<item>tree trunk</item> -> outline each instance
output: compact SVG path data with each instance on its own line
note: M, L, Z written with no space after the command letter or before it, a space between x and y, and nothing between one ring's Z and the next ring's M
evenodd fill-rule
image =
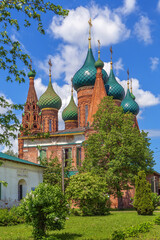
M122 196L118 198L118 209L123 209L123 197Z

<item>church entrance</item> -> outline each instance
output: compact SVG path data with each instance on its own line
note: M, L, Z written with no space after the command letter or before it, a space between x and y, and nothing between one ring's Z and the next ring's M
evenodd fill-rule
M18 185L18 201L19 201L24 197L26 196L27 190L27 185L25 180L24 179L20 179L22 180L19 180Z

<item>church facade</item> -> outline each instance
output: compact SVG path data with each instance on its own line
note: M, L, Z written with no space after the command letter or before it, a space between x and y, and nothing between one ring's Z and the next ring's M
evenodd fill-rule
M134 116L134 121L137 128L138 126L136 115L139 113L139 107L132 92L132 87L129 89L129 72L128 75L128 87L126 95L122 86L117 81L114 75L112 64L112 48L110 49L111 53L111 67L109 77L103 68L104 64L100 58L100 48L98 52L98 59L96 62L91 47L91 31L89 31L89 45L87 55L83 66L77 71L73 77L70 102L62 112L62 117L65 123L65 130L58 130L58 112L61 107L62 103L60 98L54 90L51 81L51 61L49 61L49 83L47 89L38 100L34 86L35 71L31 69L28 74L29 80L29 89L27 99L24 108L24 112L22 115L22 121L21 130L18 139L18 144L19 158L30 161L34 163L38 163L38 158L48 157L48 158L57 156L61 163L63 159L65 166L67 163L67 159L72 159L72 163L73 171L77 172L77 167L82 165L85 155L83 145L83 143L92 130L93 116L96 112L101 101L106 96L112 96L116 105L123 107L124 113L130 111ZM73 88L77 91L78 105L75 104L73 97Z

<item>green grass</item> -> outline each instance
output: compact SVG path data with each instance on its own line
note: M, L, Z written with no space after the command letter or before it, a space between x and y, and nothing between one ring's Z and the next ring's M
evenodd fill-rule
M60 231L49 232L49 236L55 236L59 240L104 240L109 239L113 231L129 227L133 225L137 225L143 222L152 221L154 220L156 216L160 214L156 211L153 216L140 216L135 212L129 212L125 211L119 212L113 211L110 215L106 216L92 217L85 217L71 216L66 222L65 229ZM21 225L5 227L0 227L0 240L25 240L32 239L32 227L24 224L19 224ZM160 239L160 226L153 225L155 226L150 232L146 234L142 234L138 239L153 240L153 239L157 240ZM127 239L132 239L131 237Z

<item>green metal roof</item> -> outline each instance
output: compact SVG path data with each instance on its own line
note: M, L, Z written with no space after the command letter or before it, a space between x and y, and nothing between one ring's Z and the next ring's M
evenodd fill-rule
M110 71L110 73L109 78L107 83L105 85L106 91L108 96L113 96L113 100L114 99L122 100L124 98L125 94L123 87L118 83L114 75L113 70L112 68Z
M86 59L84 64L75 74L73 78L73 85L75 89L76 90L81 87L86 86L94 86L97 71L95 67L95 60L92 51L91 47L90 49L89 47ZM105 70L103 69L102 68L102 72L104 84L107 82L108 76Z
M132 97L129 89L128 88L125 98L122 100L121 105L122 107L124 112L127 113L125 112L130 112L134 114L135 115L137 115L139 112L139 108L138 104L134 101Z
M62 118L64 121L71 120L77 120L78 118L78 109L74 101L73 96L71 96L71 99L67 107L63 110L62 114Z
M0 159L3 159L12 161L21 163L26 164L32 165L40 167L44 167L42 165L38 164L25 160L12 156L5 154L1 152L0 153Z
M53 88L51 81L50 79L49 82L47 90L43 93L38 102L38 105L41 109L46 108L54 108L58 110L61 108L62 103L60 98L56 93Z

